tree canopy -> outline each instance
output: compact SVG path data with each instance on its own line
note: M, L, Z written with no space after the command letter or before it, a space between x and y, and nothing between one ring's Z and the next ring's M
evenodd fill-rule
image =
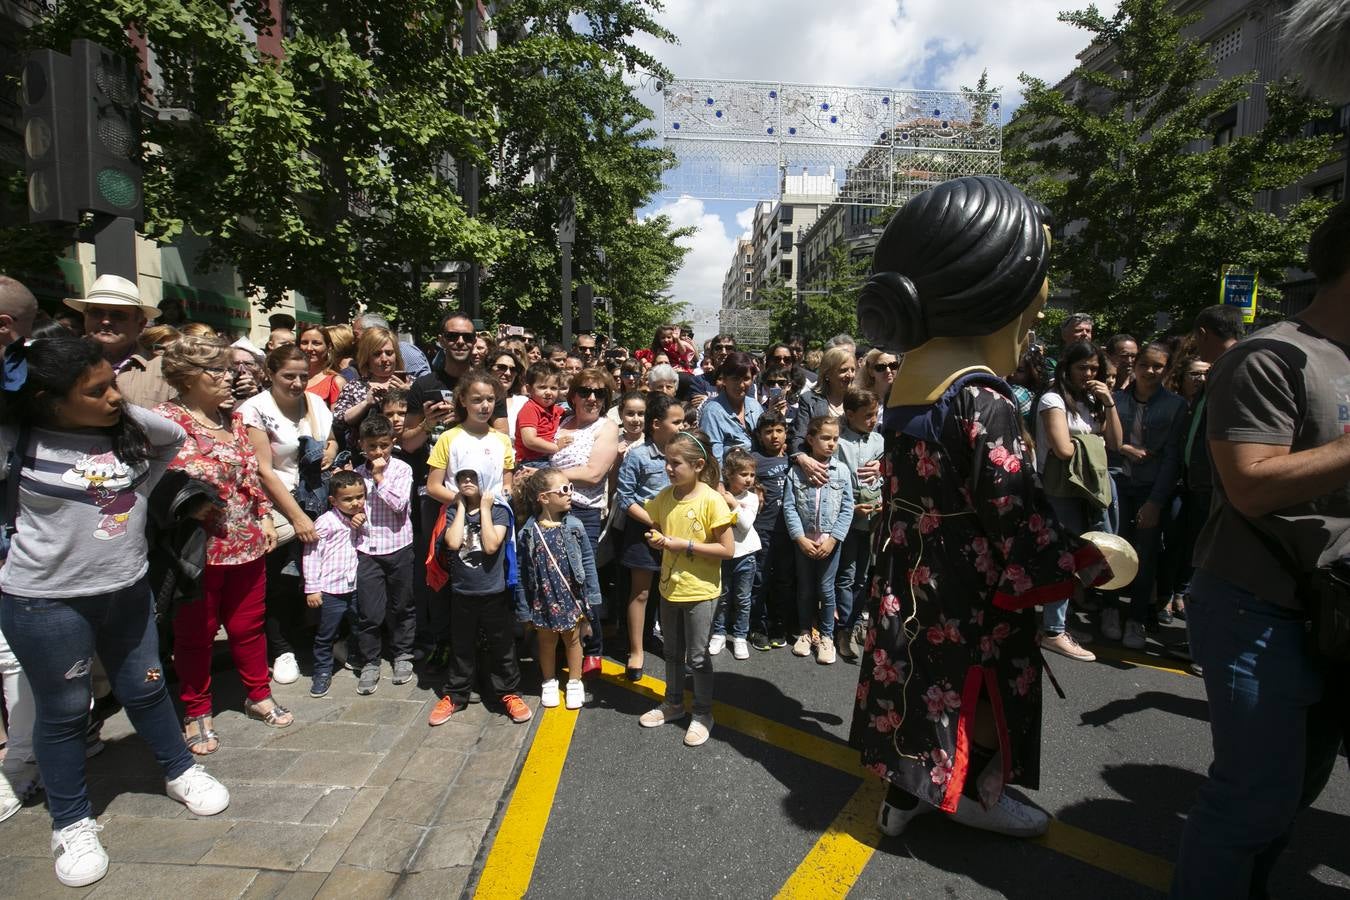
M1115 16L1105 18L1094 6L1059 17L1091 34L1093 53L1070 75L1082 88L1065 93L1026 73L1021 76L1026 100L1005 132L1006 176L1050 207L1057 223L1051 269L1052 288L1072 291L1075 306L1102 319L1098 329L1152 334L1159 313L1186 324L1197 310L1216 301L1220 265L1233 264L1261 270L1261 305L1277 301L1283 272L1301 263L1308 238L1328 206L1316 197L1302 198L1285 209L1263 208L1258 195L1288 187L1329 160L1332 137L1313 135L1310 124L1328 115L1326 106L1287 82L1258 84L1256 72L1218 80L1209 48L1186 38L1182 32L1196 17L1175 15L1168 0L1122 0ZM1226 117L1246 99L1263 100L1269 116L1257 132L1228 141L1219 132Z
M683 256L668 221L635 222L632 212L657 190L666 159L638 124L651 116L624 82L623 73L662 70L634 38L673 39L653 18L658 0L525 0L506 4L491 22L499 40L476 54L463 54L466 5L422 0L287 0L284 23L272 21L266 3L222 4L205 0L61 0L30 35L31 44L65 50L73 38L87 37L131 55L131 32L147 38L160 82L158 105L188 110L187 119L147 121L145 143L146 234L167 241L186 228L209 241L208 262L234 265L248 294L263 304L292 288L321 303L331 319L343 318L360 301L393 313L403 326L426 327L421 318L437 311L416 275L458 260L485 266L484 311L509 321L557 329L556 220L560 197L574 196L578 213L577 280L590 280L614 300L616 315L637 324L673 311L663 292ZM476 177L482 198L478 216L471 216L462 196L467 177ZM255 34L281 34L276 56L259 51Z

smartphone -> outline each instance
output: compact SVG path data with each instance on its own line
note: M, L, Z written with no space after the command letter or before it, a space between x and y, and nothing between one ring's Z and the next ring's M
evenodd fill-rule
M442 402L454 404L454 391L441 389L440 393Z
M394 372L394 376L400 379L406 381L408 378L408 370L398 370Z
M776 401L783 396L783 388L779 386L772 386L768 393L769 398Z

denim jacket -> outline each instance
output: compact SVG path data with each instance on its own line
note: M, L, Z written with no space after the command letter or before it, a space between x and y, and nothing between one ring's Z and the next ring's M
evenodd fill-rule
M724 395L719 394L704 402L700 410L699 427L709 438L713 458L721 465L728 450L737 447L749 449L752 444L752 434L764 408L750 395L743 397L744 426L731 409L729 402Z
M804 476L798 466L790 466L784 488L784 513L789 537L795 541L809 531L832 535L840 544L847 538L854 511L854 498L851 475L843 462L833 457L828 464L828 479L825 485L816 487Z
M1161 387L1147 404L1142 425L1143 447L1150 455L1142 462L1129 464L1130 472L1126 479L1131 484L1138 486L1151 485L1149 500L1162 504L1169 502L1180 475L1182 444L1187 419L1185 399ZM1114 393L1115 406L1122 426L1124 442L1128 444L1138 403L1132 386ZM1120 453L1109 453L1109 464L1113 472L1120 471L1126 460Z
M586 606L597 606L603 603L592 546L584 527L578 519L569 515L564 520L562 527L566 552L564 560L558 560L559 566L566 566L566 573L572 581L584 585ZM534 546L538 539L534 518L530 517L517 536L516 545L520 571L520 578L515 593L516 616L521 621L530 621L529 607L526 598L535 592L537 574L534 569Z
M665 456L652 442L648 441L632 448L625 456L617 474L616 505L625 511L635 503L644 504L670 484L665 467Z

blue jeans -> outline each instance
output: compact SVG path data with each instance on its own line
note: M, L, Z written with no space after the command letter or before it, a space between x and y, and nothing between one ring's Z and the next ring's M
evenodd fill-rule
M1047 501L1063 529L1075 535L1079 535L1096 530L1106 530L1109 508L1099 509L1085 501L1073 498L1048 496ZM1069 599L1044 604L1042 615L1042 627L1045 633L1052 635L1062 634L1066 629Z
M799 547L793 547L796 551L798 634L808 632L813 618L817 618L817 628L822 638L832 638L834 633L834 623L836 608L836 581L840 558L841 545L837 544L835 548L826 559L813 559L806 557Z
M333 671L333 648L339 628L344 618L349 619L354 628L356 616L355 592L337 595L323 592L319 623L313 647L314 666L313 673L331 675Z
M178 777L194 764L185 745L177 716L165 686L154 618L154 602L147 578L143 578L132 586L109 593L63 599L27 598L5 592L0 599L0 626L32 685L36 716L33 741L54 827L60 829L92 815L85 778L85 741L91 701L91 667L96 653L133 726L150 747L168 780Z
M1314 801L1333 770L1342 736L1334 707L1341 699L1324 690L1328 681L1312 656L1302 614L1268 602L1204 570L1196 570L1192 580L1187 624L1194 661L1203 667L1215 760L1187 818L1171 891L1173 898L1264 898L1270 870L1286 844L1297 812Z
M865 599L869 571L872 534L870 530L850 529L848 536L840 548L836 588L837 617L840 625L847 633L856 625L865 609Z
M756 553L756 568L753 587L752 630L768 636L785 635L795 626L795 589L792 584L795 573L795 548L779 517L780 526L767 533L760 533L761 550Z
M717 603L711 633L723 635L727 634L727 619L731 617L731 637L744 639L748 636L753 585L756 571L756 553L749 553L743 556L722 562L722 593Z

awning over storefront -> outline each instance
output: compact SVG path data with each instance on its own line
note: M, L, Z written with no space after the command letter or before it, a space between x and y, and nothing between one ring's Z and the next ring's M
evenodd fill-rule
M247 333L251 326L251 312L249 304L241 298L179 284L164 282L162 286L163 294L161 308L172 302L179 302L182 306L186 321L198 321L229 332L241 331Z

